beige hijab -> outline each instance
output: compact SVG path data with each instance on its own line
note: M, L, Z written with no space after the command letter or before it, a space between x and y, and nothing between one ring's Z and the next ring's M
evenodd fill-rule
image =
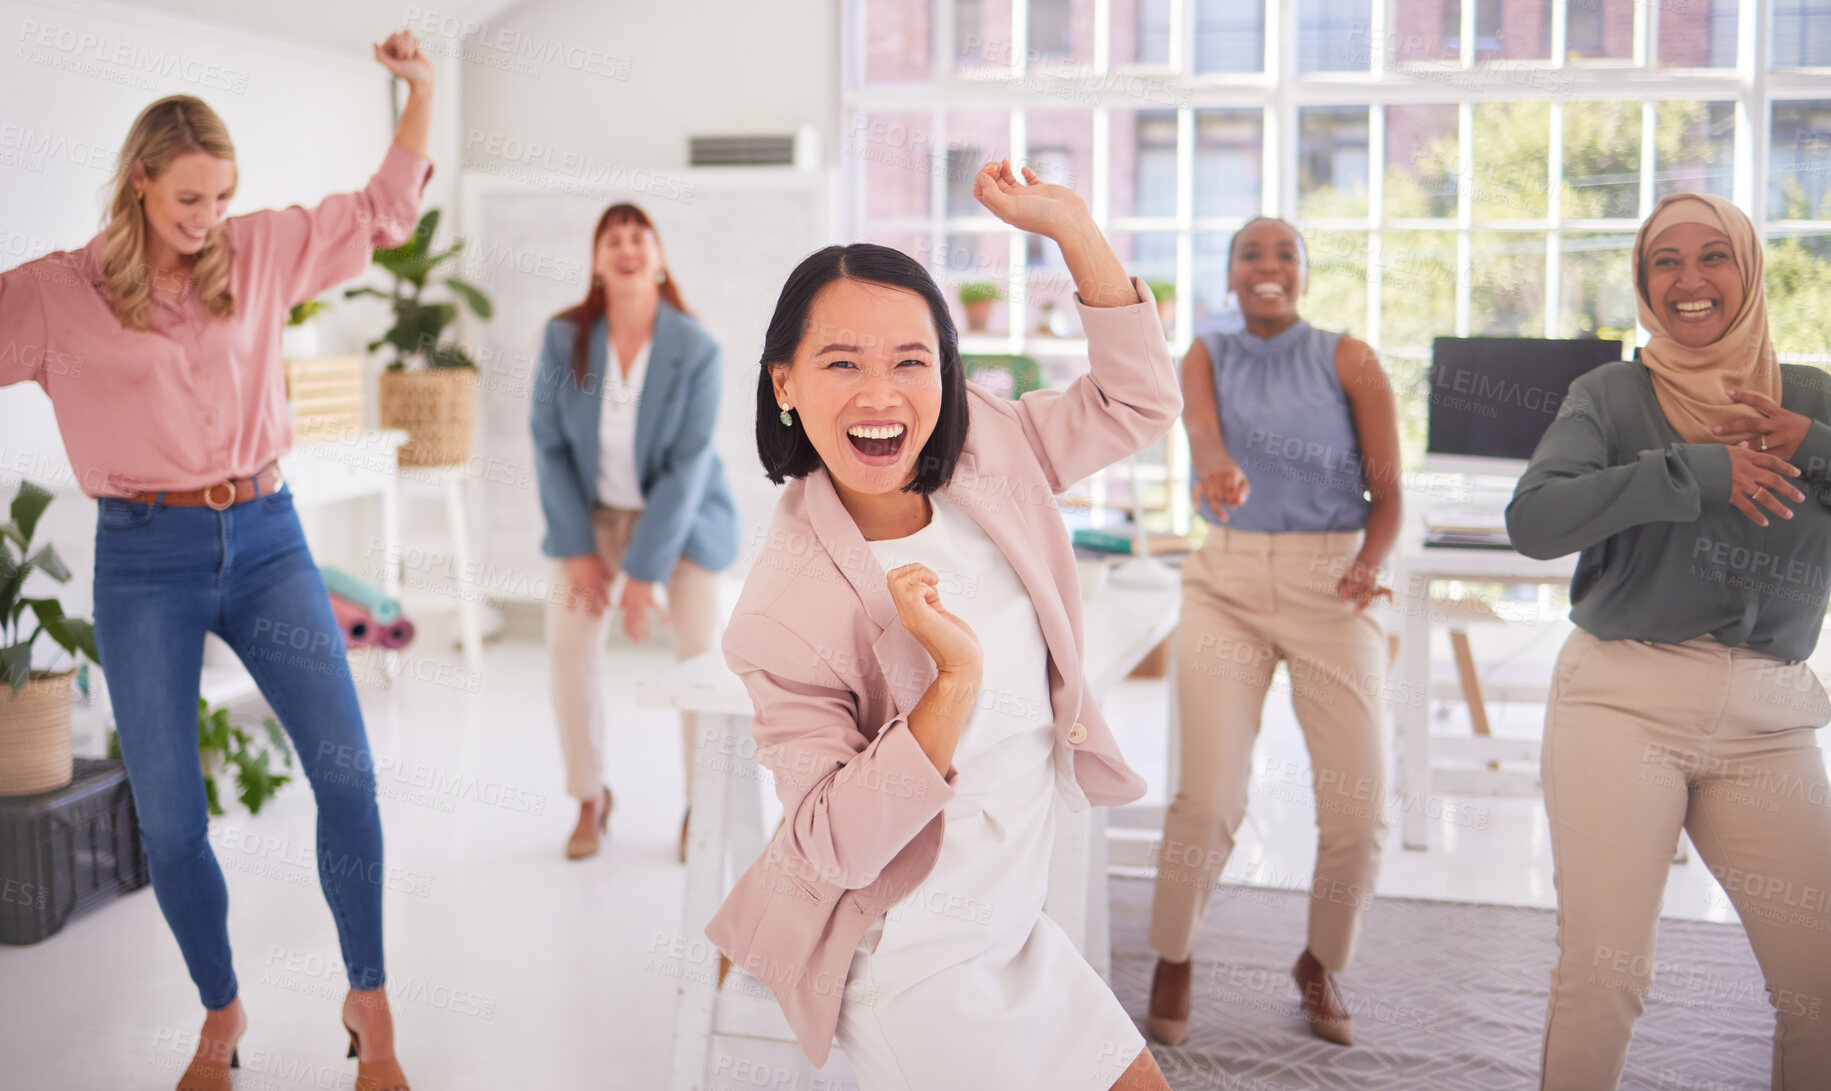
M1670 424L1685 442L1734 444L1753 437L1751 433L1712 434L1711 427L1750 416L1753 410L1728 399L1730 390L1748 390L1780 401L1781 377L1768 326L1764 288L1764 262L1761 244L1748 217L1725 198L1706 194L1673 194L1661 200L1639 230L1632 258L1640 323L1652 336L1640 358L1649 369L1657 397ZM1729 240L1745 292L1741 308L1716 342L1700 347L1688 347L1672 337L1646 294L1645 269L1648 247L1664 229L1682 223L1701 223L1722 232Z

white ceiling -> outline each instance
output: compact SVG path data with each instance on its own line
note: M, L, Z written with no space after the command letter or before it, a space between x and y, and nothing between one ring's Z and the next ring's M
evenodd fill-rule
M149 16L165 13L248 34L366 58L371 44L381 41L391 31L402 28L410 11L423 13L418 17L431 23L435 18L447 27L455 25L453 20L485 21L499 18L524 0L422 0L418 3L387 0L170 0L135 0L134 7Z

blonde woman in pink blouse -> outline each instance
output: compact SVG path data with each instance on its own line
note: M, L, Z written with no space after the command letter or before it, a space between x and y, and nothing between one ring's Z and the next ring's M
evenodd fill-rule
M104 229L81 250L54 253L0 275L0 385L35 380L50 398L80 487L99 502L95 572L95 631L157 898L207 1010L194 1057L178 1084L181 1091L228 1090L246 1020L230 958L225 881L207 839L207 802L196 752L196 714L205 632L215 632L234 648L293 740L318 805L317 853L321 884L336 926L350 988L341 1013L358 1065L356 1091L404 1091L409 1087L395 1056L382 951L383 844L366 735L335 618L276 464L293 442L280 365L280 334L287 309L365 270L374 247L399 245L411 233L431 164L425 159L434 71L405 30L375 48L375 59L410 87L397 131L378 172L360 192L330 196L318 206L225 216L239 179L233 146L220 118L196 97L174 95L147 106L133 125L120 155Z

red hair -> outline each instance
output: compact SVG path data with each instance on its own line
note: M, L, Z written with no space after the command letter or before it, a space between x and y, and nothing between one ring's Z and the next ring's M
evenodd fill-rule
M557 317L572 322L577 328L571 360L575 381L582 390L587 385L590 331L598 318L607 314L608 304L605 286L593 271L587 294L583 301L561 312ZM607 208L598 221L592 236L593 265L597 245L607 231L614 226L634 224L655 236L658 247L660 240L652 222L638 206L628 203L618 203ZM682 300L675 281L664 269L659 291L662 299L681 313L690 313Z

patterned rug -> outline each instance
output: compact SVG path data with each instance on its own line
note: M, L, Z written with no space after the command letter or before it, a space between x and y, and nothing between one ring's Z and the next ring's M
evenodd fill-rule
M1215 895L1197 946L1191 1031L1179 1048L1151 1047L1173 1088L1182 1091L1326 1091L1351 1088L1384 1091L1513 1091L1537 1087L1538 1060L1555 947L1555 913L1546 910L1393 898L1378 899L1366 915L1353 969L1339 979L1354 1017L1355 1047L1344 1049L1309 1035L1288 970L1305 945L1308 893L1224 885ZM1769 1085L1774 1019L1754 957L1740 925L1661 919L1657 955L1662 967L1635 1032L1620 1088L1666 1091L1764 1091ZM1113 989L1142 1028L1155 958L1147 943L1152 883L1115 877L1111 881Z

